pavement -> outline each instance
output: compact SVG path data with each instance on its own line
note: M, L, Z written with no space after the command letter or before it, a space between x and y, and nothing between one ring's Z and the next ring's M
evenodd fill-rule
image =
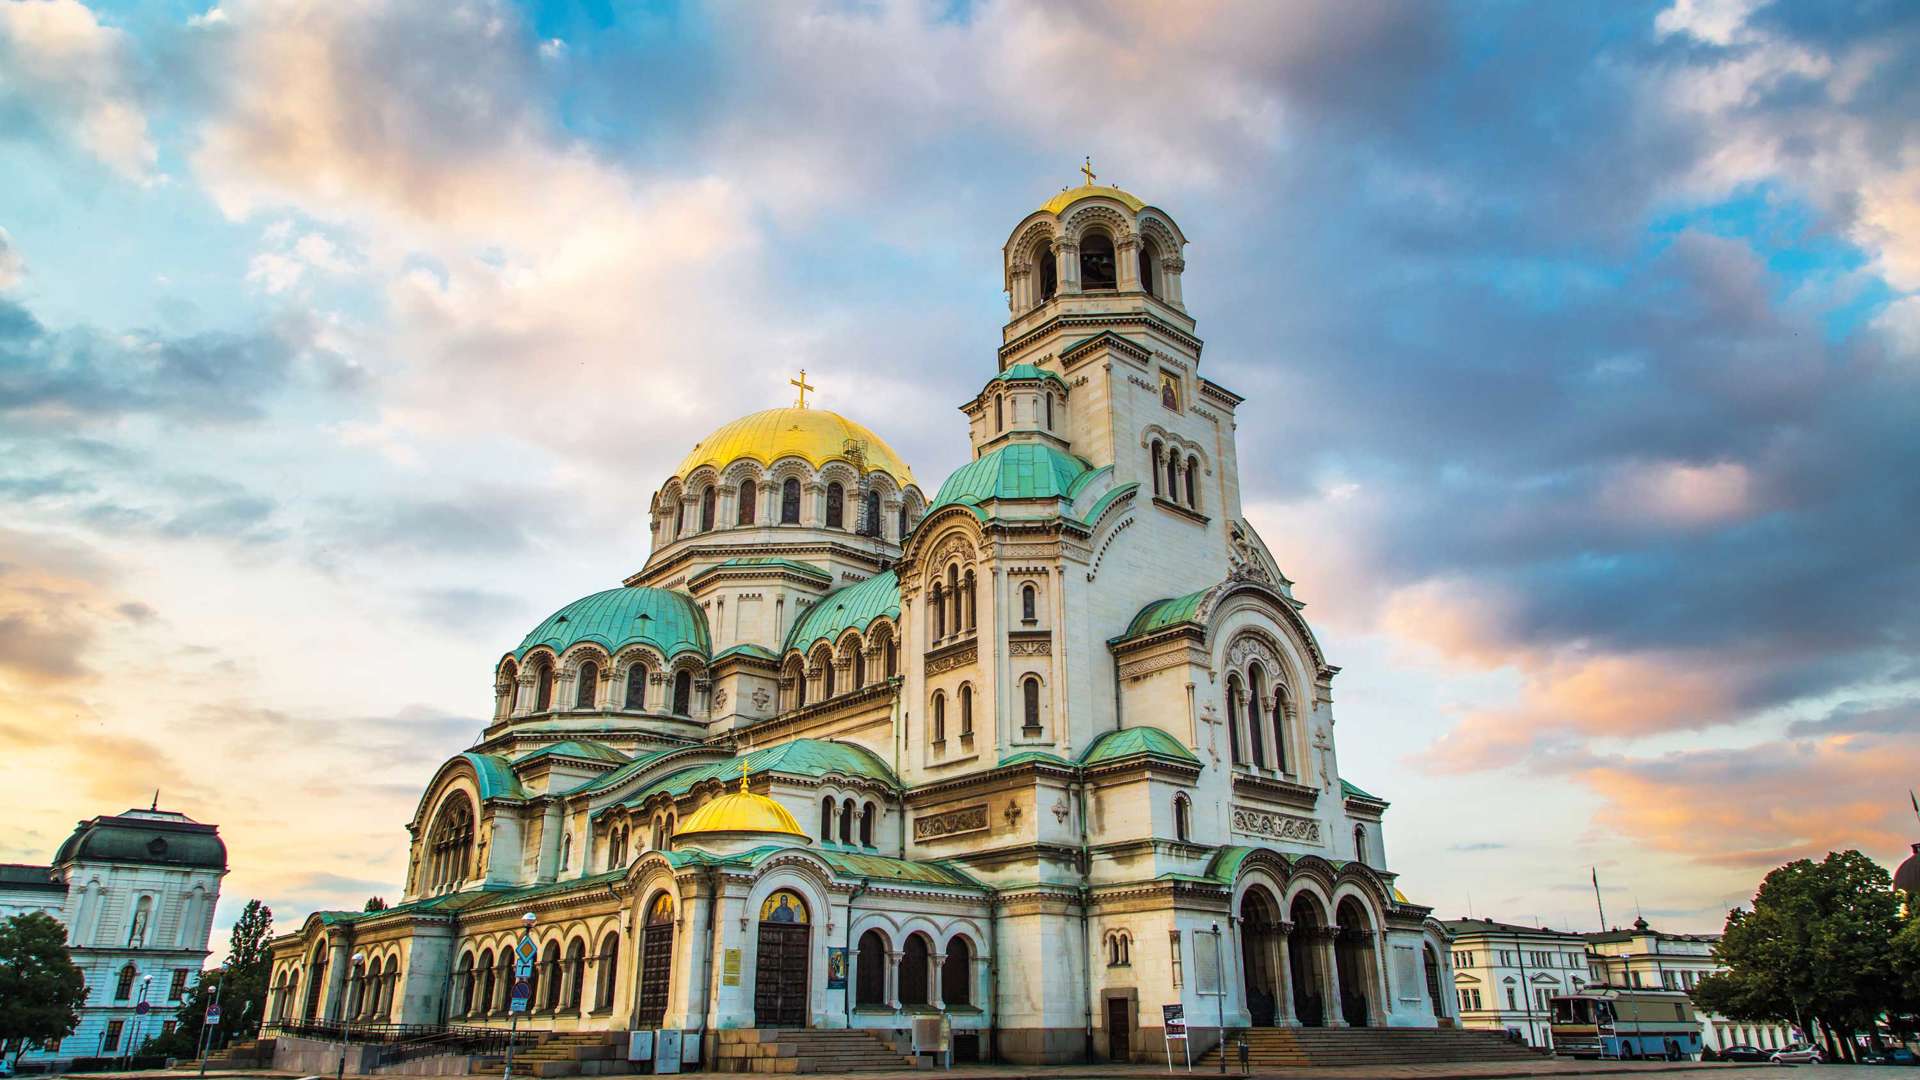
M1303 1067L1253 1072L1250 1080L1502 1080L1525 1077L1588 1077L1624 1074L1653 1077L1793 1068L1801 1070L1793 1080L1814 1080L1822 1076L1838 1077L1849 1066L1782 1066L1767 1064L1623 1062L1543 1058L1537 1062L1444 1063L1380 1066ZM1145 1065L997 1066L969 1065L950 1070L806 1074L810 1080L1046 1080L1208 1080L1222 1075L1210 1069L1168 1071L1163 1067ZM275 1070L208 1070L206 1080L331 1080ZM192 1080L196 1073L161 1070L156 1071L83 1074L87 1080ZM355 1080L396 1080L384 1074ZM1235 1071L1224 1075L1244 1080L1249 1076Z

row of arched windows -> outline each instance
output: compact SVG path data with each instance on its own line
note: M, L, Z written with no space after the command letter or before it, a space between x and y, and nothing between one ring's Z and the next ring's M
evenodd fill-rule
M1287 700L1284 687L1279 687L1269 696L1264 670L1256 664L1250 666L1245 673L1231 672L1227 681L1228 728L1231 760L1235 767L1244 763L1257 768L1270 768L1282 773L1291 772L1286 749Z
M376 958L370 969L366 963L356 963L349 980L347 1018L364 1022L381 1021L391 1016L394 994L399 982L400 969L398 955L389 955L384 962Z
M961 739L971 739L974 734L974 691L971 683L962 683L954 695L957 704L958 718L958 734ZM947 697L945 691L935 690L931 700L931 739L936 745L944 743L947 736Z
M1042 734L1042 711L1043 685L1039 676L1030 674L1019 680L1021 707L1021 737L1031 739ZM963 682L953 694L953 708L957 713L958 737L969 740L974 734L975 691L971 684ZM929 736L931 743L937 746L945 743L948 734L949 716L949 698L945 690L934 690L929 703Z
M471 876L474 850L474 809L471 801L465 793L455 793L443 802L430 829L423 870L424 876L419 882L420 890L430 894L456 890Z
M857 842L860 847L874 847L874 835L878 812L876 804L870 800L859 806L851 796L837 802L831 795L823 797L821 807L820 837L822 843L833 843L837 835L838 843L851 846Z
M1119 264L1113 237L1103 229L1090 229L1081 235L1078 246L1079 282L1082 291L1111 291L1117 289ZM1140 237L1136 245L1136 265L1139 288L1150 295L1163 298L1158 267L1160 259L1159 246L1150 237ZM1034 258L1038 275L1037 304L1051 299L1058 293L1058 270L1056 249L1052 241L1044 241L1035 249Z
M974 631L977 627L977 583L974 571L970 568L962 574L957 563L948 567L944 583L936 576L929 593L929 629L933 640L940 640L950 635Z
M820 523L825 527L853 531L865 536L880 536L882 519L881 491L871 487L863 494L850 494L846 486L838 480L826 484L824 520ZM716 526L718 488L708 485L701 493L696 503L683 501L670 519L670 530L664 539L670 541L698 533L711 532ZM801 524L803 485L798 478L788 477L779 484L775 520L782 525ZM760 512L758 504L762 487L750 478L739 481L734 521L737 526L756 525ZM904 501L898 511L898 538L904 539L909 527L908 507ZM854 520L848 521L850 511L854 512Z
M1044 410L1042 415L1036 415L1033 419L1037 422L1044 421L1044 430L1051 432L1055 426L1055 394L1048 392L1041 395L1041 404L1036 406L1036 411ZM1008 411L1008 395L1004 393L995 394L993 407L996 433L1006 431ZM1014 421L1018 423L1019 399L1017 395L1013 400Z
M898 957L897 998L889 997L890 969L894 957L885 934L877 929L869 929L861 935L855 956L854 986L856 1006L886 1008L931 1005L935 1000L934 956L931 942L922 932L909 935ZM974 992L974 948L966 937L958 934L948 941L938 976L939 1004L948 1007L972 1005Z
M563 956L558 941L549 941L529 980L531 1013L578 1012L586 1007L596 1014L611 1011L617 986L619 943L618 932L609 931L603 939L597 957L589 960L586 939L575 936ZM513 979L514 952L512 948L504 945L496 955L491 949L464 952L455 975L455 997L450 1012L451 1018L466 1019L506 1015ZM596 969L591 1004L585 998L587 970L590 966Z
M636 661L627 668L623 683L602 702L600 698L601 661L589 659L581 662L575 672L572 707L576 709L614 708L638 711L647 708L647 684L649 669L646 663ZM541 655L533 663L531 671L532 693L528 704L530 713L543 713L553 710L558 676L551 658ZM673 675L671 691L671 713L681 716L691 716L694 673L683 667ZM506 699L502 706L508 718L517 714L518 692L518 666L511 659L503 665L499 684Z
M1198 481L1200 466L1198 457L1190 453L1183 458L1178 448L1165 445L1158 439L1151 443L1153 490L1156 497L1197 510L1199 491Z
M890 679L898 674L898 648L890 624L883 623L868 629L869 639L862 639L856 632L842 636L837 651L825 641L818 642L807 659L791 653L782 671L781 688L787 700L782 709L797 709L816 701L828 700L840 694L865 689L871 677ZM841 668L846 670L846 685L842 685ZM875 639L878 643L869 648L868 641Z

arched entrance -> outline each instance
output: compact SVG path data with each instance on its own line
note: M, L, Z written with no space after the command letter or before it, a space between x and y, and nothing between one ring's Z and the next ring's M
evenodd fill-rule
M1242 959L1245 999L1252 1027L1275 1027L1280 1014L1281 988L1278 979L1279 940L1283 932L1278 915L1278 905L1268 890L1256 885L1248 889L1243 898L1240 911Z
M641 942L640 981L635 1019L638 1028L656 1028L662 1025L668 1004L671 982L675 924L673 897L664 891L654 897L647 908Z
M772 893L763 901L759 915L755 985L755 1027L797 1027L806 1025L809 1003L810 916L804 900L793 891L783 889Z
M1374 993L1373 934L1371 924L1363 907L1355 898L1350 896L1341 900L1337 908L1337 928L1334 951L1341 997L1341 1015L1351 1027L1365 1027L1371 1022Z
M1444 1026L1448 1020L1447 1002L1441 997L1440 969L1437 954L1431 943L1425 943L1422 948L1425 982L1431 1008L1436 1021Z
M1330 928L1319 903L1310 895L1304 893L1295 897L1289 912L1293 927L1289 940L1289 976L1294 995L1296 1017L1303 1026L1324 1026L1328 1023L1327 976L1324 947Z

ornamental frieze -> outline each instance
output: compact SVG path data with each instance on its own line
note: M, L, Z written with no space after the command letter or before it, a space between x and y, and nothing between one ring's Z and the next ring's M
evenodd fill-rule
M974 665L977 661L977 647L969 647L963 650L929 659L926 666L926 675L936 675L944 672Z
M1009 639L1008 651L1010 656L1028 656L1039 657L1051 655L1051 646L1050 633L1031 637L1013 637Z
M1246 835L1318 846L1324 844L1319 820L1237 806L1232 809L1231 824L1234 832Z
M987 830L988 826L987 805L982 804L918 817L914 822L914 831L916 842Z

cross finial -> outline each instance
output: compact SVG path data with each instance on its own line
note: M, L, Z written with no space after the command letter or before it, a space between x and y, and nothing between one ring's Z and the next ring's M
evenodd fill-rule
M1096 175L1091 168L1090 154L1084 160L1081 171L1085 180L1085 186L1093 186L1093 182L1096 178Z
M806 383L806 373L804 369L800 369L799 378L788 381L798 389L797 407L806 409L806 393L818 388Z

